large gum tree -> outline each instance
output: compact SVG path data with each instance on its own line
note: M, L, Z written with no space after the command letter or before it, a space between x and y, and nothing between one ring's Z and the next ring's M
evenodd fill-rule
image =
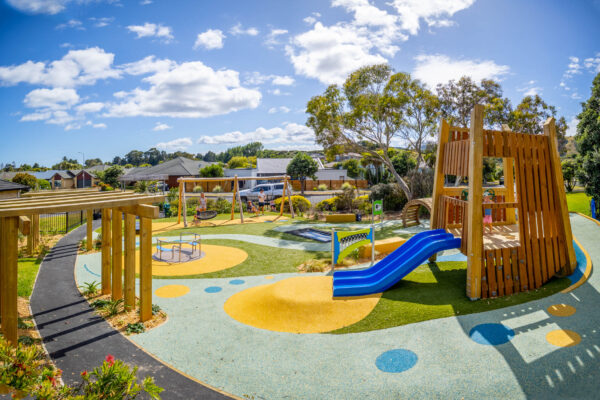
M394 74L390 66L385 64L362 67L350 75L341 88L336 85L329 86L322 95L314 96L307 104L308 119L306 124L314 130L317 142L326 149L337 147L356 150L362 153L367 153L380 162L391 172L395 180L408 199L412 199L412 193L408 184L396 170L388 153L393 142L400 142L417 152L419 159L425 136L433 134L437 116L437 98L418 81L411 78L409 74L401 73Z

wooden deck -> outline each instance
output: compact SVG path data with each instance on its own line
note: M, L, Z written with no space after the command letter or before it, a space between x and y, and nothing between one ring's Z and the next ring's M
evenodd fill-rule
M487 226L484 230L483 250L492 250L506 248L516 248L520 246L519 233L518 225L514 224L512 225L505 225L493 226L492 233L489 233ZM461 236L461 228L454 228L452 229L448 229L447 231L457 237Z

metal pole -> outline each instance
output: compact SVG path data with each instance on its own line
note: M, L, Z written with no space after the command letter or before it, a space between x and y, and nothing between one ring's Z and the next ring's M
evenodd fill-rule
M375 260L375 247L374 232L375 234L373 223L371 226L371 242L372 246L371 257L371 265L373 265Z

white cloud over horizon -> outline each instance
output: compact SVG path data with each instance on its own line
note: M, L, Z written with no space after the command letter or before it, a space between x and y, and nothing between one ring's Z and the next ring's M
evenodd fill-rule
M313 145L315 137L312 129L304 125L290 122L285 122L281 126L269 128L260 127L253 131L247 132L235 131L211 136L205 135L197 139L198 144L214 145L223 144L243 144L258 141L264 144L284 144L296 146L307 145Z
M229 33L235 36L245 35L252 36L256 36L260 33L258 29L254 27L250 27L245 29L243 28L241 23L238 23L232 27L229 31Z
M419 79L433 90L439 84L444 84L451 80L457 80L464 76L471 77L474 81L479 81L483 79L492 79L500 82L509 72L511 67L504 65L500 65L491 60L483 60L453 59L448 56L439 54L427 55L423 54L415 57L416 65L412 73L413 77Z
M153 131L162 131L172 129L172 127L167 124L163 123L157 122L154 128L153 127Z
M176 139L166 142L161 142L156 144L155 147L160 150L171 151L169 152L178 151L183 151L190 147L194 143L188 136L184 138L180 138Z

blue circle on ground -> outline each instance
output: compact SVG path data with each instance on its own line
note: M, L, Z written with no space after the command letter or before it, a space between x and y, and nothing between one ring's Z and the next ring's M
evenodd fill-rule
M469 333L470 338L477 343L484 345L499 345L508 342L515 336L515 332L511 329L499 323L487 323L475 326Z
M393 373L399 373L410 369L417 363L418 359L417 355L413 351L402 349L393 349L385 352L378 356L375 363L378 369L384 372Z
M217 286L210 286L212 287L207 287L205 290L205 292L210 293L216 293L221 291L222 289L221 287Z
M234 279L230 281L229 280L229 284L234 285L240 285L245 283L245 281L241 279Z

